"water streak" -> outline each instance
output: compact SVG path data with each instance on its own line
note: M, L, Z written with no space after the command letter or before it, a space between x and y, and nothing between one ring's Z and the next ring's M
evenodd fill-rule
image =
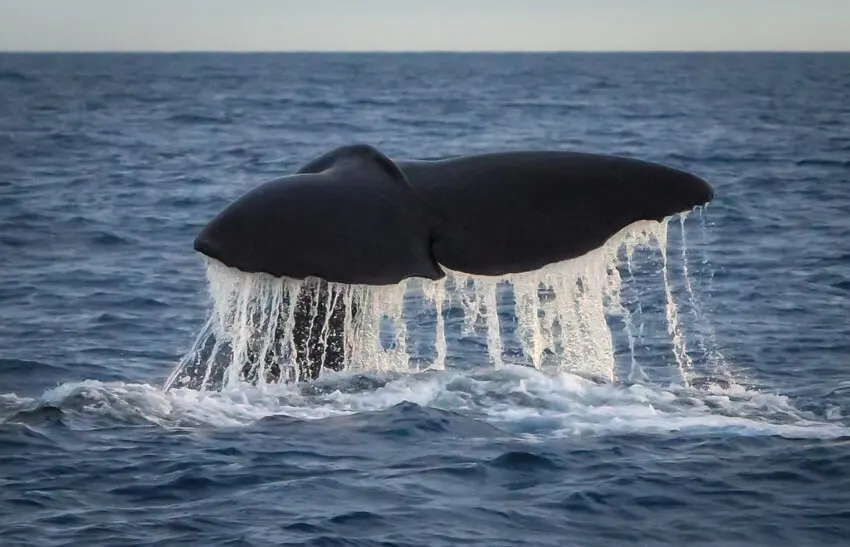
M411 318L404 315L407 292L419 288L436 315L435 356L429 368L444 370L447 352L447 327L444 315L446 302L460 301L464 331L472 331L480 318L487 327L487 356L494 369L504 365L502 331L498 309L500 286L513 291L518 338L528 365L534 368L566 372L608 381L617 377L614 343L608 321L611 316L621 316L627 334L631 361L628 377L633 380L639 373L632 316L621 298L620 250L624 249L630 273L635 249L656 245L662 254L668 331L671 336L674 355L684 383L691 366L667 272L667 222L641 222L628 226L601 247L578 258L547 266L536 271L493 277L450 272L440 281L411 280L392 286L380 287L327 283L327 290L317 290L319 280L296 280L239 272L211 260L207 268L213 313L195 343L166 383L166 387L193 387L201 390L222 389L247 381L259 384L304 380L304 369L297 365L299 328L317 335L317 344L305 344L305 361L326 363L336 327L331 319L332 314L344 310L343 332L345 369L404 373L420 362L407 340ZM691 300L695 300L690 283L686 280ZM268 375L273 367L279 373Z

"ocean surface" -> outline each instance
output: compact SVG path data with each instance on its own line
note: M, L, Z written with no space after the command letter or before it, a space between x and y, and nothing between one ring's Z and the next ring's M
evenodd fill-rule
M622 545L850 545L850 54L0 54L0 546L110 545L472 545L611 546ZM560 373L513 364L510 302L500 303L506 365L497 369L488 358L486 329L464 330L454 304L445 308L448 343L445 369L416 372L350 370L295 385L205 391L161 388L206 322L210 301L204 263L191 247L197 231L231 200L264 181L288 173L334 146L368 142L393 158L426 158L511 149L575 150L638 157L693 171L714 185L714 203L667 225L668 284L661 279L659 253L648 249L623 266L622 299L632 321L611 313L608 320L616 358L612 382L582 374L582 362L565 363ZM421 313L411 326L425 360L433 353L435 313ZM670 332L664 288L669 289L680 323ZM505 218L506 223L533 223L535 219Z

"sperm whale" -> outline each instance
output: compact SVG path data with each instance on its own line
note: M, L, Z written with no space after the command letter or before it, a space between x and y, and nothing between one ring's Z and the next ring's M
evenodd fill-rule
M276 277L304 280L310 295L322 294L327 283L390 286L409 278L442 279L446 269L476 275L494 276L531 271L585 254L603 245L613 234L640 220L661 220L712 201L714 190L701 177L675 168L638 159L570 151L508 151L431 160L392 160L371 145L357 144L333 149L302 166L296 173L265 182L237 198L205 225L193 243L195 250L230 267L249 273L263 273ZM318 333L308 325L327 325L338 334L346 311L342 302L315 310L299 301L295 309L295 330L302 377L315 377L322 368L339 369L345 356L337 335L334 347L328 347L327 336L321 348L307 349L318 344Z

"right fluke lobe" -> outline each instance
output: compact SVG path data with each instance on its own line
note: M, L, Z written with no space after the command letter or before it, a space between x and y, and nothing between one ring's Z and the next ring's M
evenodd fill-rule
M494 276L536 270L546 265L577 257L601 246L612 236L630 224L642 220L661 220L675 214L689 211L713 199L713 191L705 181L690 173L649 162L612 156L564 152L507 152L455 158L439 161L409 161L397 162L413 187L420 190L427 200L432 217L433 253L438 262L446 268L473 274Z

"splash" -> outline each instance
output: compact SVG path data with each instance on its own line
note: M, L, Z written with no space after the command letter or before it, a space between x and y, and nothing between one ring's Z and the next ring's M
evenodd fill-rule
M679 321L679 314L668 273L667 238L668 221L659 222L643 221L632 224L608 240L606 244L581 257L548 266L536 271L495 277L475 276L451 271L439 282L415 279L387 287L326 283L312 278L303 281L239 272L213 260L206 263L212 304L210 316L194 344L165 383L165 389L186 387L201 390L225 390L240 383L253 382L262 390L269 384L296 382L320 373L329 353L342 352L346 371L402 372L445 368L448 348L445 313L459 310L463 317L463 330L486 329L487 361L497 370L508 364L521 364L540 370L569 373L605 381L616 379L615 346L609 321L612 316L622 317L628 339L631 362L629 377L637 376L636 343L638 337L631 314L620 298L623 281L619 268L624 261L628 265L631 281L633 257L637 249L656 247L661 253L667 327L682 383L687 384L692 364ZM436 316L432 359L426 366L408 342L410 327L417 327L417 319L405 313L411 291L419 291ZM513 325L522 355L506 355L503 332ZM513 295L513 310L499 312L500 294L507 292ZM299 362L318 363L318 371L306 372ZM687 279L688 294L693 297L693 289Z
M382 413L404 403L458 412L496 427L503 439L533 442L550 438L631 433L668 435L776 436L793 439L847 440L850 423L829 406L814 410L798 410L790 397L737 387L705 389L676 386L599 384L572 374L551 375L529 367L506 365L500 370L457 371L417 374L345 374L323 377L312 383L269 386L267 390L248 388L205 392L184 388L163 391L151 385L91 380L62 384L34 398L0 393L0 423L38 423L40 411L56 414L69 429L86 431L118 423L153 424L170 429L247 426L269 416L284 416L312 422L367 413Z

